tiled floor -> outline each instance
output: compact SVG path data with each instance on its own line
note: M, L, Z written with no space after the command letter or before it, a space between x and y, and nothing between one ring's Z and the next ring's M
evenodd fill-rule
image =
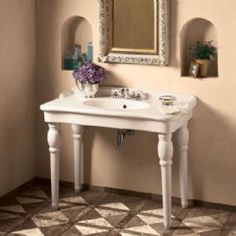
M107 235L135 236L136 235L150 236L161 235L188 235L231 236L236 235L236 212L204 208L196 208L182 209L178 206L173 206L173 221L171 230L165 231L162 224L163 223L161 204L155 201L136 197L126 196L111 193L87 191L80 194L75 194L71 188L61 188L61 193L60 210L56 211L52 211L50 204L50 186L47 184L32 184L19 191L15 196L9 197L0 203L0 235L56 236L59 235L67 236L84 235L96 235L100 236Z

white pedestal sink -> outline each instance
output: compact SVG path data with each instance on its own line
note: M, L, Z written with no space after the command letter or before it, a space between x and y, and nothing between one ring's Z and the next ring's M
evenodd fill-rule
M177 144L179 155L179 172L181 201L182 207L188 207L187 189L188 185L187 180L187 154L189 138L187 126L188 122L192 117L192 111L196 104L196 98L193 96L163 92L144 90L142 91L147 95L145 100L140 101L112 98L111 95L112 88L104 88L100 90L97 98L89 99L85 99L79 96L75 89L71 89L61 94L60 98L51 101L40 106L40 108L44 113L44 120L49 124L48 139L51 162L52 203L52 206L57 209L59 202L59 165L60 143L60 123L72 124L74 143L74 156L75 190L79 192L81 188L80 173L81 169L80 162L82 146L83 144L82 139L85 126L104 127L122 129L142 130L157 133L159 140L157 146L159 161L161 168L163 203L164 226L169 229L171 225L171 172L173 148L172 136L176 131L177 139ZM172 107L164 107L158 97L166 94L177 97ZM173 114L170 110L173 109Z

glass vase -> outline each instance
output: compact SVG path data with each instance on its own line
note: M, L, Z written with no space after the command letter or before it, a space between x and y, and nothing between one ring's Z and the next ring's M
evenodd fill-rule
M94 98L97 92L99 87L98 84L82 83L80 83L76 81L76 84L78 89L80 93L82 93L85 98Z

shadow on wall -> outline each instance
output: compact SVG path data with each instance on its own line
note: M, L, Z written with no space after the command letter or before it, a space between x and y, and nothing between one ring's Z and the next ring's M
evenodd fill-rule
M111 64L109 65L109 69L110 70L106 69L106 78L102 84L106 86L114 86L129 87L129 85L126 80L121 80L118 76L117 78L116 74L111 70L118 65L115 64Z
M228 199L222 192L222 186L229 189L225 192L231 192L234 196L235 190L229 185L231 184L225 185L232 181L232 176L235 176L235 161L233 157L236 151L231 148L235 146L236 134L235 128L230 126L229 121L221 114L204 103L200 100L198 100L198 104L194 112L194 123L192 121L190 127L190 134L189 165L189 181L192 189L193 199L203 199L207 200L207 193L210 197L215 191L216 199L218 198L221 203L223 198ZM231 168L223 169L222 166L225 162ZM201 124L195 121L202 121L205 123ZM217 183L217 187L215 184L212 183Z
M118 149L117 144L117 129L101 128L88 128L85 137L85 182L94 185L99 185L105 187L111 187L144 192L146 191L151 192L152 186L158 186L153 190L161 190L161 185L159 175L159 161L156 150L157 144L157 135L146 132L136 131L134 136L127 136L125 139L125 145L123 149ZM154 173L148 177L148 173ZM143 176L147 176L144 179Z

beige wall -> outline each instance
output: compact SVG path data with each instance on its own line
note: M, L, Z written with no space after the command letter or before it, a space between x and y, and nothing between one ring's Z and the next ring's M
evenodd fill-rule
M217 0L171 0L170 41L171 62L169 67L164 67L129 65L104 65L110 73L106 84L120 84L132 87L181 92L195 95L199 98L197 107L194 113L194 118L189 125L190 131L189 171L190 198L208 201L236 205L236 192L234 184L236 173L236 147L235 143L236 137L236 89L234 47L236 40L235 15L236 4L235 0L221 1ZM111 129L99 129L88 128L85 138L87 144L85 149L86 165L86 182L95 185L126 189L145 192L161 193L160 171L156 154L156 145L157 139L156 134L137 132L135 136L127 138L125 149L120 152L116 147L116 131ZM37 0L37 7L37 87L37 107L42 103L57 96L61 91L73 85L73 80L70 72L61 71L61 33L63 22L72 16L79 15L88 19L92 26L95 49L95 59L97 56L99 39L98 10L98 0ZM215 25L218 35L219 59L219 78L215 78L200 80L180 76L180 45L181 33L184 25L195 16L205 18ZM37 175L43 177L49 177L49 158L46 137L47 128L43 121L42 112L37 111ZM72 143L70 129L63 126L63 138L61 166L61 180L73 181ZM175 160L173 169L173 195L179 197L177 167L177 160Z
M14 189L34 177L35 173L35 157L34 153L35 135L34 131L35 121L35 31L35 5L33 0L1 0L0 3L0 114L0 196Z

